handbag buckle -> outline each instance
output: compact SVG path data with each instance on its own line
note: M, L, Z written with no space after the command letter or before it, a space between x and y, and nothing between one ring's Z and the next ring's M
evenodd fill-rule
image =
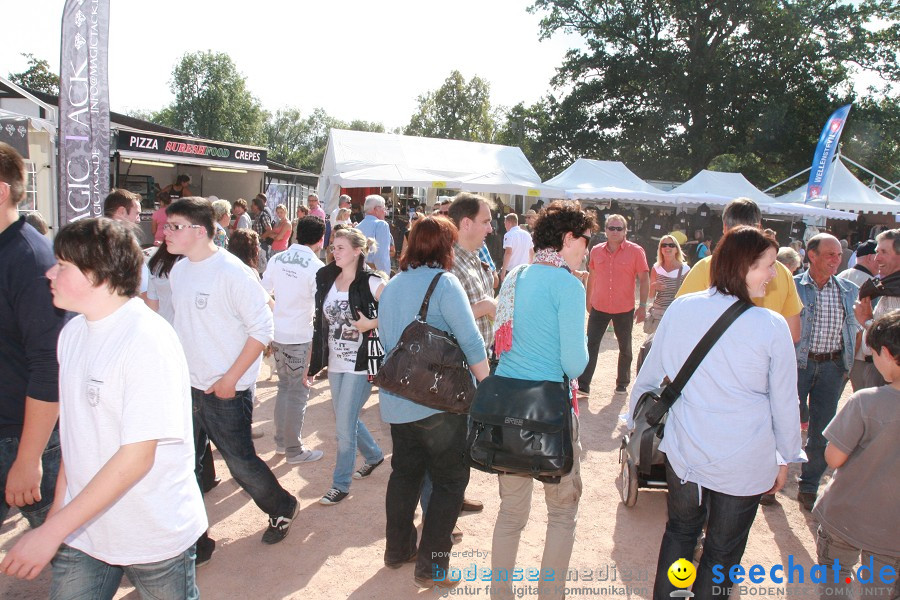
M415 354L415 353L419 353L421 349L421 345L417 342L414 342L410 344L408 349L410 353Z
M434 378L434 383L430 389L428 390L432 393L438 393L438 387L437 389L438 384L442 377L442 375L439 371L434 374L435 380Z
M408 386L410 381L409 378L410 372L408 369L400 380L400 383L404 386Z

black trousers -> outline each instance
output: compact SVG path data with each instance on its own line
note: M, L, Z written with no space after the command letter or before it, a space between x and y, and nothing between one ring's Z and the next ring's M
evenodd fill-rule
M616 385L627 386L630 382L630 371L633 357L632 348L632 333L634 321L634 310L624 313L613 314L601 312L592 308L589 316L587 330L589 359L586 369L578 379L579 390L590 392L590 385L596 366L600 345L610 321L612 321L614 332L618 342L619 350Z

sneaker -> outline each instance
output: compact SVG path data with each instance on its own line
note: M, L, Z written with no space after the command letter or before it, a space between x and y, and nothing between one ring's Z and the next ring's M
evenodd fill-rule
M294 499L295 504L290 517L286 516L270 517L268 526L262 538L262 542L268 544L275 544L284 540L287 536L293 521L299 511L299 501Z
M195 551L196 556L195 561L195 568L199 568L209 562L216 548L216 541L210 538L206 532L197 541Z
M322 450L306 450L296 455L286 457L285 461L289 464L296 464L314 462L320 460L324 454Z
M453 545L461 543L463 539L463 532L459 526L455 525L451 534L451 541Z
M461 509L461 512L479 512L483 510L484 506L481 501L464 498Z
M355 472L352 476L353 479L362 479L367 477L379 466L384 463L384 457L377 462L372 464L366 463Z
M447 589L456 587L461 583L461 579L452 580L445 578L439 580L435 580L429 577L423 577L415 576L414 579L416 586L422 589L430 589L435 587Z
M616 393L626 393L627 391L627 386L625 385L616 385L615 392Z
M331 488L319 501L320 504L325 505L334 505L338 503L348 496L349 492L345 492L341 491L336 488Z
M260 429L256 429L258 430L252 430L251 434L251 438L254 439L260 439L264 436L264 432Z
M276 454L280 455L284 455L286 452L286 448L283 446L276 446L275 451Z

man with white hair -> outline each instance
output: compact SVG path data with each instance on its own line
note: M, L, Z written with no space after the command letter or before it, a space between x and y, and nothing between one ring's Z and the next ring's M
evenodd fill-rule
M378 244L375 251L369 253L366 260L374 265L376 269L390 276L391 258L395 253L394 243L388 223L384 220L386 213L386 202L382 196L375 194L366 197L364 207L365 217L356 227L368 238L374 238Z
M310 216L314 216L326 221L326 215L323 209L321 208L319 199L317 194L313 193L308 196L307 200L309 209Z
M351 209L351 197L346 194L342 194L339 198L339 202L338 207L332 212L331 217L331 222L333 228L337 222L337 216L340 210L344 208Z

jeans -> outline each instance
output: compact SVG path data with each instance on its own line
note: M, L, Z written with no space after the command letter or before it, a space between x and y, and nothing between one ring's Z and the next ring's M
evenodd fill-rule
M726 600L731 592L727 581L717 585L712 584L712 566L722 565L726 574L732 565L740 564L752 524L755 518L761 495L747 496L734 496L703 488L701 503L697 484L689 482L682 483L666 460L666 476L668 487L668 520L660 548L653 596L654 600L664 600L670 598L670 593L677 589L670 583L667 573L670 566L681 557L691 562L697 542L705 522L707 526L703 550L692 591L698 599L720 598Z
M192 600L200 598L195 579L195 550L193 546L175 557L158 562L135 565L112 565L96 559L81 551L63 544L52 561L52 577L50 600L111 600L117 591L124 573L143 599Z
M214 394L207 394L197 388L192 388L193 417L195 437L196 464L195 468L199 482L202 476L202 458L208 437L217 447L235 480L248 492L258 507L271 517L292 516L296 505L296 499L282 488L268 466L257 456L251 436L252 397L250 390L237 391L235 397L226 399L217 398Z
M18 508L33 529L40 526L44 521L51 507L54 498L56 483L60 465L61 454L58 430L54 430L49 437L47 445L42 454L42 478L40 486L41 500L32 504ZM10 506L5 502L5 492L8 473L17 456L20 438L5 438L0 440L0 527L4 522Z
M596 365L601 342L611 320L618 343L619 349L616 386L627 386L631 379L630 372L632 361L632 333L634 321L634 309L626 313L611 314L598 311L591 308L587 328L589 360L584 372L578 379L579 390L589 392Z
M287 456L294 456L303 452L301 431L311 390L304 384L304 374L309 361L311 343L295 344L284 344L273 342L276 371L278 378L276 401L274 410L275 440L276 447L285 448Z
M417 533L413 521L425 472L429 472L433 482L433 493L423 519L422 533L414 576L426 578L442 577L447 572L452 544L451 535L461 509L465 490L469 479L469 468L464 460L465 443L467 431L467 416L442 412L412 423L390 424L393 443L392 470L386 493L386 538L385 563L395 563L405 561L417 551L416 542Z
M329 370L328 379L332 395L332 402L335 414L337 445L337 452L335 468L333 474L333 487L343 492L349 492L355 462L357 448L368 464L375 464L384 458L382 451L365 425L359 419L359 413L370 395L372 386L366 374L344 373L333 373Z
M805 448L808 462L802 464L799 486L799 492L816 493L822 476L827 468L824 453L827 442L823 435L824 429L835 416L839 399L847 380L847 373L844 369L841 360L836 360L818 362L809 360L805 369L798 368L798 395L802 404L808 399L809 411L808 437Z
M853 598L851 584L845 583L855 578L856 572L852 567L858 563L869 568L871 562L872 572L863 572L867 576L871 576L872 580L864 584L867 596L873 598L895 599L900 597L900 585L896 580L892 583L885 583L879 575L884 566L892 567L894 573L900 572L900 557L876 554L856 547L839 536L826 530L819 524L817 532L817 563L823 566L828 574L827 581L818 584L820 599L837 598ZM839 574L835 583L832 567L836 560L840 560Z
M575 539L575 532L580 497L582 493L582 482L580 474L580 462L581 446L579 440L573 440L574 460L572 471L561 478L559 484L543 483L547 512L547 524L540 570L542 579L539 586L538 599L543 600L554 598L563 599L566 575ZM509 600L513 598L512 581L521 534L529 520L534 479L530 476L498 475L501 503L493 533L491 556L491 567L494 579L491 584L491 598L495 600ZM552 581L543 579L545 573L552 573Z

